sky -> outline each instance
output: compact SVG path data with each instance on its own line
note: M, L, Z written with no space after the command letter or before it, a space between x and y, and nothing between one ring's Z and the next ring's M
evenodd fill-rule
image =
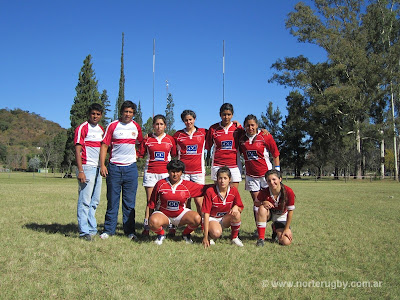
M167 92L172 94L174 101L175 130L184 127L179 114L185 109L192 109L197 113L196 126L207 128L220 120L219 109L223 102L223 93L227 102L232 103L235 110L234 119L242 123L247 114L253 114L259 117L266 112L269 101L286 116L286 98L291 90L267 81L274 74L271 65L279 59L304 55L313 62L324 61L327 57L323 50L314 45L299 43L285 27L285 20L298 1L237 0L186 0L154 1L120 0L108 1L98 0L70 1L18 0L10 1L0 0L1 59L0 72L0 108L20 109L35 113L66 128L70 127L70 110L76 93L75 89L85 57L90 53L100 93L105 89L111 102L112 116L118 94L121 62L121 47L122 31L125 35L124 52L125 98L141 104L144 123L153 113L153 39L155 39L155 114L165 114ZM223 77L223 41L225 41L225 72Z

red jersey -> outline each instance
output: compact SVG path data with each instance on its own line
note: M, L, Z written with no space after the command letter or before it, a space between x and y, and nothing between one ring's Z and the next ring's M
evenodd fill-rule
M160 174L168 172L166 167L168 163L172 157L176 156L176 147L174 139L170 136L164 133L161 137L157 137L154 135L143 140L139 148L137 153L139 157L144 157L147 153L147 158L145 170L146 172Z
M250 137L245 134L239 139L239 149L243 156L245 161L246 175L253 177L263 177L268 170L272 169L272 165L269 158L269 153L274 157L278 157L280 154L277 147L275 142L271 134L265 135L261 132L255 135Z
M206 148L209 152L213 145L214 147L213 155L212 158L213 159L212 166L226 166L230 168L234 168L237 167L238 140L240 135L243 130L242 126L238 127L232 122L227 128L222 127L221 123L216 123L210 127L207 133L205 149Z
M123 123L118 120L115 120L109 124L104 135L102 142L107 145L111 145L110 156L110 162L114 164L121 165L129 165L136 162L136 149L135 145L137 142L139 143L143 140L141 127L134 121L127 123Z
M271 209L274 214L284 215L288 212L286 211L294 210L295 208L294 201L295 203L295 195L293 191L290 187L286 186L282 186L282 188L285 188L285 191L287 195L287 201L285 205L285 209L283 212L279 210L278 206L280 197L281 197L281 192L279 195L276 200L272 195L272 193L271 193L269 188L263 189L262 189L258 195L257 199L260 201L268 201L273 204L274 204L274 208Z
M183 129L176 132L173 137L175 139L177 147L178 159L185 163L185 173L190 174L194 174L205 173L204 151L205 145L206 134L206 130L202 128L198 128L191 134L187 133L187 129Z
M224 199L220 193L217 185L213 185L206 190L202 206L202 212L210 214L211 217L222 217L230 211L232 207L236 205L243 210L244 207L240 195L238 191L235 187L228 187L227 193Z
M79 126L75 129L74 144L76 145L78 144L82 146L82 154L81 152L82 164L84 165L99 166L99 157L101 142L103 138L104 130L100 125L92 125L86 121Z
M182 180L181 178L180 182L173 186L172 186L170 182L168 177L157 182L152 192L148 206L151 209L155 209L158 201L160 202L159 210L167 216L170 217L176 217L182 212L185 207L186 201L190 198L199 197L203 195L204 186L190 181Z

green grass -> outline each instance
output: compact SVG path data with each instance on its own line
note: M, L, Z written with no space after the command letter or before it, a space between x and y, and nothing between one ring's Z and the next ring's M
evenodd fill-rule
M161 299L213 299L217 298L226 299L309 299L334 298L345 299L398 298L400 294L400 281L398 273L400 269L400 214L400 184L392 181L335 181L293 180L283 181L296 192L296 207L292 227L294 239L293 244L288 247L268 243L262 248L257 248L251 234L254 230L250 197L241 183L240 190L245 206L242 219L241 237L246 247L238 248L229 244L229 230L224 233L224 238L208 250L204 250L201 244L201 234L198 230L194 236L195 244L187 245L179 239L165 241L162 246L154 245L153 239L137 243L131 242L123 236L120 219L117 235L105 241L96 239L92 244L78 239L76 215L77 184L75 179L63 179L58 177L17 173L8 174L0 173L0 239L1 243L0 268L0 299L36 299L40 298L69 299ZM137 197L137 226L140 233L145 205L145 191L140 185ZM97 219L101 231L106 207L105 191L106 186L104 181L101 202L97 212ZM380 282L381 287L336 287L337 282L356 284ZM302 287L273 287L277 280L282 284L296 283ZM321 288L317 284L331 285Z

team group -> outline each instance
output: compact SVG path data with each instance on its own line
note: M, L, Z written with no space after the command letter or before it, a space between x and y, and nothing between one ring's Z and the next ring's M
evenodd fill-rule
M244 129L239 122L232 121L234 110L232 105L228 103L223 104L220 109L221 121L213 125L208 130L195 127L196 114L191 110L184 110L180 116L186 127L178 131L172 136L165 134L166 120L164 115L156 115L153 119L153 132L143 137L141 127L133 119L136 112L136 104L128 100L121 105L119 119L110 123L105 130L98 124L102 117L103 107L95 102L88 109L88 120L75 129L75 149L79 195L77 209L77 214L80 238L91 241L97 233L97 225L95 213L100 200L102 177L106 177L107 189L107 206L103 231L99 237L105 240L116 233L120 198L122 193L123 232L131 240L137 240L135 225L135 207L138 182L137 157L147 157L143 180L147 201L142 236L148 236L150 230L157 234L156 244L161 245L166 236L164 229L168 228L168 236L174 236L176 227L185 226L181 237L188 243L192 243L191 234L200 224L204 234L202 242L205 248L215 244L215 240L222 235L223 228L231 228L231 240L233 245L244 246L238 235L241 223L241 213L244 207L238 189L241 178L240 153L245 161L245 189L249 191L253 200L253 207L258 237L256 246L264 246L266 226L268 221L272 221L272 240L288 246L292 241L292 233L290 227L293 215L295 196L292 189L282 184L280 173L279 152L272 136L265 130L259 130L257 118L253 115L249 115L244 119ZM213 148L211 177L215 184L205 185L205 148L208 156ZM189 209L192 197L198 212ZM109 164L105 164L107 153L109 153ZM272 155L274 166L269 162Z

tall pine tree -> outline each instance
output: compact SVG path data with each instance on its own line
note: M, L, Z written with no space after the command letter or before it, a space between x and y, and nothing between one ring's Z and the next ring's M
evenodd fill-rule
M140 100L138 103L137 110L135 116L135 121L139 124L141 128L143 127L143 123L142 114Z
M109 106L110 108L110 102L108 98L107 92L108 91L104 89L100 97L100 103L103 107L103 116L100 122L100 124L104 129L109 123L111 118L107 117L107 115L110 111Z
M95 73L92 67L91 56L90 53L85 59L82 67L79 73L78 83L75 89L76 91L76 95L72 106L70 112L71 127L67 130L67 139L64 156L63 166L70 170L71 167L74 162L74 131L77 126L87 120L87 108L93 103L101 103L100 96L98 89L98 81L96 80Z
M167 124L166 130L165 132L170 135L172 136L176 131L174 128L174 116L173 112L174 106L173 98L171 93L168 93L166 109L165 108L166 126Z
M119 110L122 104L125 100L125 93L124 95L125 88L125 84L124 65L124 33L122 33L122 41L121 60L120 78L119 83L119 91L118 98L116 102L115 109L114 118L115 120L119 118Z

